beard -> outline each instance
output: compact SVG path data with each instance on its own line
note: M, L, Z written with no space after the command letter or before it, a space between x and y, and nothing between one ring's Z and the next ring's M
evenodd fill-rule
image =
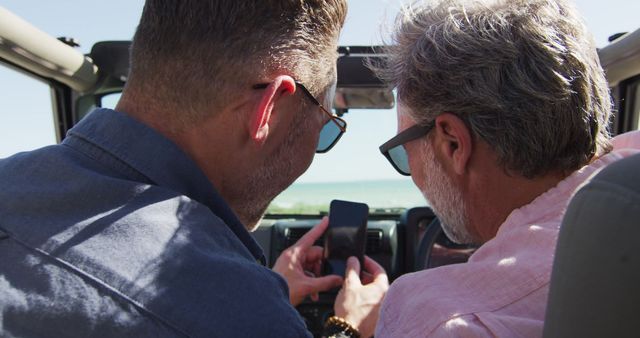
M241 188L238 196L244 197L236 204L238 218L250 232L255 230L258 226L272 200L295 181L304 171L300 172L300 156L294 156L302 151L300 147L303 142L304 136L312 130L311 119L306 118L305 111L300 111L295 117L290 130L285 139L262 168L258 168L247 177L245 186Z
M441 222L443 230L450 240L459 244L466 244L473 243L473 238L466 226L468 223L468 218L464 201L460 190L455 187L449 176L447 176L442 165L435 157L434 149L428 141L424 140L425 157L422 175L425 179L425 187L421 192L432 208L432 209Z

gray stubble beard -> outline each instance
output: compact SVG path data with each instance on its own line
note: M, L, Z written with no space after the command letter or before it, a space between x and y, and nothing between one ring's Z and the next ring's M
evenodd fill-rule
M473 243L473 238L467 228L468 223L468 216L466 213L466 207L460 191L454 186L452 181L446 174L442 165L435 157L434 150L428 141L425 140L423 145L425 150L424 157L424 172L421 173L425 179L425 189L421 192L430 205L441 222L443 230L448 237L454 242L461 244L466 244Z

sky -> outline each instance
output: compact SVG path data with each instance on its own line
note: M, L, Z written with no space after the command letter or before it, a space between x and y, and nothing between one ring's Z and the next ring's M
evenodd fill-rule
M138 22L144 0L121 0L103 1L69 0L46 1L38 0L0 0L0 5L53 36L71 36L81 43L79 50L87 54L95 42L105 40L130 40ZM390 179L402 179L379 153L378 146L394 135L396 131L395 110L352 110L344 116L348 123L348 131L334 148L328 154L318 154L308 171L297 182L325 182ZM49 90L48 86L0 65L0 159L16 152L34 149L55 142ZM402 1L394 0L348 0L349 11L340 40L340 45L365 45L380 44L382 36L386 36ZM640 8L640 1L630 0L577 0L576 4L594 35L596 43L599 47L607 45L607 37L615 33L633 31L640 28L640 23L637 19Z

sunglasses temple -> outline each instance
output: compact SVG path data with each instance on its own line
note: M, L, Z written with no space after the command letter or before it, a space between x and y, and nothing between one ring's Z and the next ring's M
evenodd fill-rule
M333 114L328 111L323 105L319 104L320 109L331 118L331 120L340 130L340 131L344 133L346 130L347 129L335 120L341 120Z

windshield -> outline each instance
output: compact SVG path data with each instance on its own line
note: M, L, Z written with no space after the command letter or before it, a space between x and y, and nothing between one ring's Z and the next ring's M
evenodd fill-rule
M302 182L294 184L275 199L269 207L267 213L272 214L315 214L328 212L330 201L336 199L363 202L369 205L371 213L398 213L405 209L426 204L422 196L410 180L405 179L393 180L380 179L367 181L326 182L316 183Z
M398 174L378 151L378 146L396 134L396 110L357 110L353 109L343 116L348 124L348 130L337 145L329 153L317 155L308 171L289 188L276 198L268 209L270 213L317 213L327 210L331 199L342 199L366 202L374 212L378 209L390 210L425 205L425 200L410 179ZM79 50L87 54L95 42L107 40L131 40L143 5L143 0L95 2L68 0L63 7L56 1L6 0L2 5L52 36L71 36L81 43ZM54 126L36 130L34 119L24 123L15 123L16 114L23 114L28 111L39 111L47 118L43 124L53 125L51 109L45 110L43 106L51 107L49 92L36 82L28 88L20 88L27 96L14 99L13 89L17 88L19 74L0 69L0 81L3 95L0 96L4 114L0 114L0 125L10 126L14 134L5 133L4 142L0 143L0 159L16 152L55 142ZM351 45L369 46L382 44L400 5L410 1L366 0L348 0L349 11L338 45ZM640 6L640 2L613 0L606 3L587 0L575 0L576 4L595 36L596 44L601 47L607 45L607 37L618 32L634 31L638 27L637 14ZM45 136L36 146L11 135L22 135L26 139L37 139ZM118 96L105 97L104 106L114 106Z
M372 212L398 212L402 209L426 205L425 200L410 178L398 174L377 149L380 145L396 134L396 109L366 110L352 109L342 117L348 122L347 131L336 145L328 153L316 155L309 169L297 181L274 200L266 212L274 214L315 214L328 211L330 201L334 199L348 200L367 203Z
M381 154L378 147L396 134L396 108L375 110L361 109L352 109L343 116L348 125L347 130L338 143L327 153L317 154L307 172L297 179L295 183L273 200L267 211L272 214L315 214L328 211L331 200L340 199L368 203L371 212L398 212L402 209L426 205L425 200L410 178L398 174ZM382 45L387 27L391 25L403 1L350 1L348 14L339 41L340 46L363 46Z

